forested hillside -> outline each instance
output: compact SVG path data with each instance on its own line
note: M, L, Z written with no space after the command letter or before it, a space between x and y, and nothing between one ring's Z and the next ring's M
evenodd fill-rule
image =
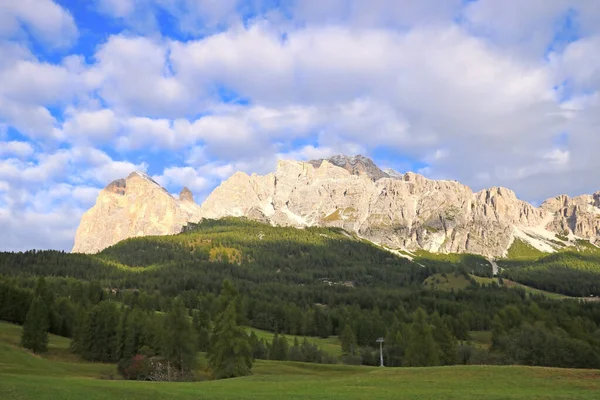
M238 332L237 340L248 341L252 357L285 360L377 364L376 338L385 337L385 364L392 366L442 365L460 363L506 363L574 367L600 367L600 303L550 299L499 285L489 278L487 285L478 284L471 274L490 277L492 267L480 256L434 256L422 252L413 262L354 237L341 230L329 228L300 229L276 227L238 219L223 219L190 226L180 235L128 239L93 256L45 251L0 254L0 319L26 325L28 312L47 313L49 332L73 338L72 350L87 359L126 363L137 356L170 360L179 352L209 351L219 347L217 332ZM340 335L343 357L334 360L309 342L289 342L284 335L323 337ZM461 276L471 282L460 290L429 290L422 283L434 274ZM517 281L527 281L520 274L544 276L533 268L506 261L503 273ZM278 333L272 343L240 333L235 326L248 326ZM487 331L492 343L484 344L472 342L474 331ZM566 264L575 253L562 253L551 256ZM180 326L183 337L172 337L173 326ZM193 343L190 348L173 347L173 343ZM535 278L529 283L541 286L542 280ZM532 265L548 265L545 259ZM571 284L563 281L559 290Z
M514 257L499 261L499 265L503 268L502 276L529 286L548 291L560 293L570 296L583 297L600 296L600 248L583 240L578 240L575 246L565 247L556 253L550 255L538 252L521 252L520 257Z

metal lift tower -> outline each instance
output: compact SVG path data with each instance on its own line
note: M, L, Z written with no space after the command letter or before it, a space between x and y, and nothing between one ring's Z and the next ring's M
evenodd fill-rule
M381 337L376 340L380 345L380 367L384 367L383 356L382 347L384 340L385 339Z

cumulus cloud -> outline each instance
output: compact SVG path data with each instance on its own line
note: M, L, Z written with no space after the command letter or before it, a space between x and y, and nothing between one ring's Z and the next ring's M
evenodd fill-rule
M5 157L10 156L16 156L20 158L26 158L33 154L34 150L31 144L27 142L13 141L9 141L7 142L0 142L0 155Z
M69 118L63 123L63 134L72 139L76 140L83 137L96 142L104 142L116 135L119 128L119 122L113 111L109 109L100 109L102 110L89 111L85 110L79 111L72 110L68 111Z
M200 193L206 190L209 185L209 181L205 177L200 175L198 170L191 167L171 167L165 169L161 175L157 175L153 177L157 182L164 186L175 186L181 188L186 186L193 192Z
M90 74L94 75L100 88L100 94L104 100L116 109L131 114L157 117L185 115L197 105L190 87L183 82L174 78L167 59L168 49L165 43L143 37L129 37L119 35L111 37L98 51L95 56L97 62Z
M0 38L5 37L11 37L24 34L26 28L27 32L31 32L37 40L48 45L62 47L71 44L78 34L78 31L72 16L69 12L52 0L22 0L18 1L4 0L0 2Z
M457 179L475 188L500 184L514 189L520 197L537 202L561 192L576 194L599 190L595 178L600 162L590 149L600 146L600 57L600 12L592 0L496 1L329 0L284 2L250 1L96 0L99 18L116 18L125 29L116 33L97 32L102 39L81 45L81 52L41 54L33 44L67 47L78 35L71 13L50 0L27 0L17 3L0 1L0 156L0 224L15 228L11 249L33 229L35 218L57 227L57 238L35 237L35 245L68 248L80 212L90 206L98 190L114 179L126 176L134 169L150 169L157 180L172 191L188 185L199 200L235 171L269 173L281 158L305 159L322 158L341 153L375 155L375 159L399 170L414 169L433 178ZM29 222L17 226L12 216L23 214ZM383 149L386 157L376 159Z

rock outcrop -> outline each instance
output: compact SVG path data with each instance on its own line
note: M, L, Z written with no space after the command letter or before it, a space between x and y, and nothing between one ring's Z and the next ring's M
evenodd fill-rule
M400 174L392 170L381 171L369 158L337 156L330 159L304 162L283 160L278 163L275 173L262 176L237 172L213 191L200 207L195 204L191 192L184 188L177 200L145 175L137 173L113 182L102 191L95 206L85 214L77 233L74 251L96 252L127 237L178 233L187 222L195 222L203 218L219 218L227 216L242 216L276 225L301 227L310 226L324 226L341 227L371 241L391 248L411 251L421 249L436 252L470 252L493 258L504 256L515 239L523 240L542 251L556 251L558 240L569 241L579 237L595 242L600 239L600 193L571 199L563 196L548 200L539 208L522 201L509 189L496 187L474 193L470 188L455 181L432 180L411 172Z
M502 255L512 243L514 227L534 228L542 224L547 212L517 199L515 193L505 188L494 188L475 193L468 187L457 182L431 180L415 173L393 176L378 169L364 168L370 163L340 163L338 157L336 164L328 160L308 162L280 161L275 173L263 177L238 173L215 189L202 206L202 213L204 217L217 218L233 215L243 216L277 225L296 226L331 226L344 228L374 242L394 248L410 250L423 249L434 252L471 252L493 257Z
M572 198L566 195L561 195L545 201L541 206L541 208L553 214L553 221L548 225L548 229L561 234L561 236L569 236L570 234L588 240L593 243L598 243L600 240L600 192L597 192L592 195L583 195Z
M119 179L111 183L101 191L94 206L84 214L76 233L73 252L90 253L95 253L120 241L132 237L154 235L163 235L179 233L188 222L200 220L200 207L194 203L191 193L184 193L180 201L172 196L156 182L142 172L134 172L125 179Z
M184 187L181 191L179 195L179 199L181 202L194 203L195 203L194 200L192 192L186 187Z

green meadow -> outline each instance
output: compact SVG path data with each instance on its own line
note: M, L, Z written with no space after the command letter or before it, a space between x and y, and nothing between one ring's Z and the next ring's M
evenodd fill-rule
M18 346L21 327L0 322L0 397L4 400L57 400L172 399L394 399L594 399L600 398L600 371L512 366L463 366L420 368L383 368L268 361L256 361L252 376L227 380L186 383L167 383L139 382L118 380L114 365L82 362L68 352L69 339L51 336L48 354L42 357L34 355ZM204 357L200 356L201 367L198 373L202 377Z

